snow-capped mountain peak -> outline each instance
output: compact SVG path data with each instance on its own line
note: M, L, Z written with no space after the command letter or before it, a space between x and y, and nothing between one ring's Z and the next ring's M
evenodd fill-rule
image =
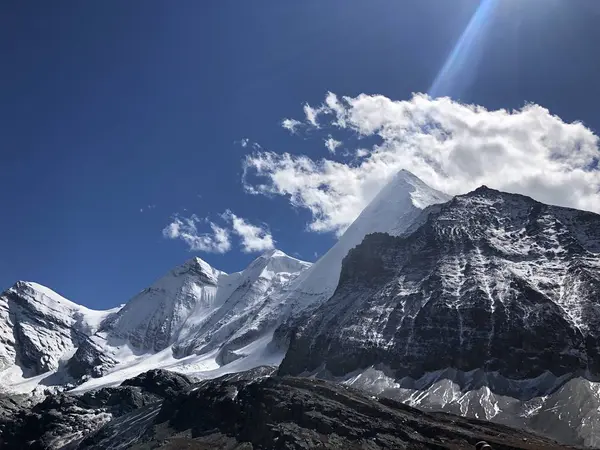
M101 331L83 343L69 363L69 372L77 378L86 375L98 376L109 371L118 371L120 364L130 367L137 361L143 362L145 356L167 351L166 358L182 358L196 354L203 354L223 346L236 347L230 343L249 329L255 339L269 331L254 327L254 321L265 298L291 281L300 273L310 267L310 264L291 257L279 250L271 250L254 259L244 271L228 274L214 268L200 258L192 258L171 271L134 297L115 315L103 325Z
M377 232L382 232L394 235L399 235L408 230L426 207L448 201L452 197L430 187L412 173L403 169L396 174L381 190L345 232L334 246L309 269L300 276L296 282L295 290L311 295L302 302L307 301L311 303L323 301L332 294L338 282L343 259L352 248L361 243L366 235Z
M177 339L181 328L192 313L200 310L209 311L219 306L221 300L217 294L218 287L222 285L227 286L230 276L224 272L215 269L202 259L194 257L172 270L135 296L103 327L103 331L113 340L119 340L126 342L139 351L159 351L165 349Z
M72 302L46 287L33 282L19 281L0 296L0 370L8 368L8 373L2 372L0 384L10 384L12 380L18 380L25 376L32 376L57 368L61 360L70 357L80 343L85 337L95 333L105 319L118 310L95 311Z
M264 253L249 264L249 265L242 273L242 277L247 278L256 278L260 276L270 278L279 274L295 274L309 268L311 264L289 256L282 251L277 249L273 249Z
M225 275L225 273L212 267L210 264L198 257L193 257L185 262L185 263L172 269L167 276L172 275L176 277L187 275L194 274L206 279L206 283L217 283L220 276Z

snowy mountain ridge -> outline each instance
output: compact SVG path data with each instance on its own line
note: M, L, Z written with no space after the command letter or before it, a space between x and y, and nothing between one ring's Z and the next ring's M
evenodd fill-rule
M107 383L111 384L152 367L164 366L173 369L206 371L216 369L246 355L235 351L254 343L257 354L250 365L261 365L260 357L270 338L267 330L254 330L251 323L263 299L292 280L311 265L276 250L271 250L258 257L243 271L230 274L215 269L200 258L193 258L173 269L121 307L105 311L94 311L67 300L51 290L36 283L18 282L0 296L0 380L4 389L10 392L28 392L39 387L60 388L67 384L78 384L90 378L98 378L110 373ZM253 335L249 342L241 342L237 334L242 330ZM224 346L237 339L237 345ZM99 379L91 385L103 385ZM277 356L277 360L265 359L277 363L282 356Z
M331 296L337 284L343 259L351 248L359 244L367 234L379 231L397 235L408 229L427 206L447 201L450 197L430 188L409 172L400 171L381 191L328 252L313 265L288 256L279 250L271 250L257 258L243 271L230 274L217 270L199 258L192 258L174 269L135 296L121 308L105 312L91 312L65 299L61 300L65 310L80 311L81 317L95 317L95 321L87 319L81 323L94 323L67 344L53 345L48 356L36 355L36 359L49 358L51 364L39 366L35 372L26 371L16 379L22 391L50 381L41 374L59 371L62 376L51 378L62 384L67 379L77 383L90 378L100 378L109 373L115 378L122 368L128 374L134 374L136 366L141 370L151 364L175 367L182 365L189 371L212 371L241 359L252 365L267 361L277 364L283 356L280 350L268 345L274 330L289 317L321 303ZM0 350L7 354L5 367L23 365L14 355L10 344ZM9 342L13 327L13 323L5 313L3 341ZM59 298L58 294L36 284L38 298ZM65 330L77 321L64 321ZM46 333L45 327L41 327L39 333ZM191 364L190 359L202 359ZM7 387L12 384L5 377Z
M72 302L49 289L36 283L19 281L0 296L0 378L2 386L9 386L12 381L39 375L57 369L62 362L69 358L80 344L89 336L95 333L106 319L117 312L118 308L105 311L95 311Z
M76 378L100 377L110 371L118 371L120 367L140 364L140 371L146 368L146 357L161 353L166 364L175 365L177 361L193 355L207 355L213 350L218 352L210 355L212 362L209 366L212 370L237 358L226 346L231 345L237 349L250 343L232 344L238 331L252 321L256 310L264 301L265 296L287 283L311 265L291 257L278 250L271 250L257 258L243 271L229 274L215 269L199 258L194 258L174 269L130 300L122 309L103 324L99 332L84 341L68 364L69 373Z
M73 394L119 383L151 368L163 368L207 379L264 365L279 366L279 374L308 375L332 379L427 410L443 411L534 429L572 443L600 446L600 227L598 214L542 204L528 197L496 191L483 186L470 193L452 198L431 188L409 172L401 171L385 186L323 258L311 265L275 250L262 254L240 273L223 273L196 257L170 271L122 307L104 312L85 309L34 283L20 282L0 296L0 383L13 392L29 392L37 386L60 388L74 383Z

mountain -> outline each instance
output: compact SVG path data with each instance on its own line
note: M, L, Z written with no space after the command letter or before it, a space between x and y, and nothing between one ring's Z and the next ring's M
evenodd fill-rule
M165 367L190 373L202 373L206 376L218 376L220 367L228 366L228 370L241 370L263 364L278 364L284 355L281 350L286 344L268 345L275 329L291 316L319 305L333 294L338 281L343 257L368 234L379 231L395 235L403 232L422 216L423 209L432 204L446 201L449 197L430 188L409 172L401 171L382 190L328 252L312 266L289 256L278 250L269 251L255 260L243 271L230 274L215 269L199 258L193 258L171 271L134 297L120 309L104 312L93 312L61 298L61 302L69 306L53 308L59 311L70 311L80 319L61 320L60 342L48 341L48 348L38 344L36 358L50 363L38 364L33 371L28 369L15 379L20 385L19 391L30 390L39 384L43 386L78 384L91 378L103 378L85 386L102 386L104 382L113 385L128 377L153 367ZM23 327L8 319L3 321L6 340ZM40 295L37 304L43 310L57 294L46 296ZM55 324L55 317L43 311L36 314L41 320ZM11 341L20 348L35 348L18 336ZM9 388L15 384L7 375L13 369L0 372ZM23 362L16 365L28 367L32 364L25 356L18 356ZM15 356L6 358L5 369L16 362ZM36 285L39 292L52 292L40 285ZM13 295L10 289L2 298L8 298ZM39 375L22 384L23 378ZM45 333L43 326L38 332Z
M595 382L600 374L600 215L542 204L527 197L497 191L484 187L424 211L424 217L404 235L371 234L345 257L336 294L316 309L283 326L291 336L290 347L280 367L280 374L320 374L416 405L540 429L566 440L593 445L600 444L599 421L600 385Z
M98 332L83 342L67 365L69 374L77 379L102 376L110 371L114 380L118 381L153 367L168 367L187 372L199 372L216 369L249 355L243 350L250 344L258 344L252 350L256 365L263 363L262 352L270 335L268 329L257 329L252 327L267 297L307 269L310 264L291 257L278 250L271 250L257 258L242 272L227 274L215 269L199 258L194 258L174 269L129 301L119 312L103 323ZM123 374L118 374L120 368L127 369Z
M347 387L357 387L379 397L399 401L422 410L441 411L538 431L568 443L600 447L600 215L542 204L526 197L485 188L452 198L432 189L410 173L402 170L374 199L328 252L312 266L275 249L262 255L242 271L227 275L196 257L174 269L119 308L109 311L90 311L37 284L20 282L0 296L0 385L10 393L67 389L80 400L58 394L48 396L63 405L67 423L94 416L89 427L75 427L78 440L105 421L108 437L124 428L145 433L145 426L167 426L185 432L182 424L151 424L160 409L128 390L115 394L111 389L149 369L165 368L204 380L263 366L279 366L278 374L327 378L346 387L291 387L280 379L260 384L260 393L246 386L208 382L198 399L183 397L180 412L197 401L228 412L235 423L254 411L248 396L241 408L230 410L223 392L248 392L285 403L289 389L309 407L332 406L328 395L338 396ZM316 416L274 416L265 423L291 427L309 441L313 437L312 419L342 430L331 416L322 411ZM145 404L138 412L107 406L94 395ZM247 431L222 431L228 436L223 447L254 439ZM0 396L0 418L5 404L7 417L16 415L14 399ZM257 369L241 377L262 378L275 369ZM346 417L352 413L337 404L330 414ZM428 423L429 430L452 427L445 422ZM381 432L369 419L356 425ZM316 403L310 398L323 390L331 392ZM446 448L437 441L425 448ZM21 410L24 421L32 410ZM352 396L343 402L363 402ZM281 434L286 443L293 435Z
M319 300L325 300L331 296L338 283L343 259L351 249L361 243L366 235L379 232L395 236L402 234L419 218L426 207L448 201L451 197L431 188L414 175L406 170L400 170L376 196L344 233L332 248L308 270L300 276L294 285L290 290L296 290L301 293L311 295ZM306 302L301 306L306 306Z
M485 440L496 449L513 450L566 450L572 448L528 432L482 421L443 414L427 414L398 402L384 398L377 398L348 387L313 379L270 376L274 369L260 367L250 371L195 383L184 376L160 370L153 370L123 382L121 386L106 388L76 396L68 393L53 394L31 409L13 407L8 412L0 401L0 447L8 449L54 450L59 449L97 450L140 449L281 449L401 449L472 450L478 441Z
M278 291L269 299L267 304L274 305L278 317L294 316L317 307L332 296L338 284L343 258L369 234L379 232L386 233L395 236L403 233L425 217L430 206L448 201L451 197L430 187L413 174L405 170L401 170L388 182L344 233L331 249L293 282ZM274 340L275 347L285 348L289 337L285 334L277 333Z
M100 377L119 365L131 367L133 361L143 362L139 355L160 352L168 348L168 354L152 364L164 367L185 366L186 371L217 375L216 368L245 357L245 362L237 370L246 369L262 364L278 364L283 356L281 349L286 345L279 342L266 348L274 331L282 322L304 310L318 306L332 295L338 282L342 261L350 249L359 244L367 234L379 231L397 235L414 225L415 220L424 217L423 210L430 205L447 201L450 197L431 188L408 171L400 171L381 191L328 252L312 266L286 255L278 250L269 251L255 260L242 272L227 274L214 269L197 257L171 272L135 297L96 334L84 342L69 363L69 371L75 378ZM192 355L205 355L205 358L184 359ZM133 376L136 372L130 371L121 376ZM276 336L277 341L286 337Z
M106 311L94 311L67 300L49 289L36 283L18 282L0 296L0 380L3 390L10 392L27 392L47 388L60 389L111 373L107 378L87 384L93 387L118 384L124 379L154 367L165 367L186 372L217 371L221 367L252 354L253 359L231 365L232 371L280 361L283 355L262 357L270 337L269 330L256 330L251 327L265 299L311 265L289 256L278 250L272 250L255 259L244 271L230 274L215 269L199 258L193 258L172 270L121 307Z
M17 282L15 285L0 295L0 383L3 387L22 382L27 378L36 376L57 369L61 363L69 358L80 344L97 330L105 320L118 310L99 311L91 310L68 300L44 286L30 282Z

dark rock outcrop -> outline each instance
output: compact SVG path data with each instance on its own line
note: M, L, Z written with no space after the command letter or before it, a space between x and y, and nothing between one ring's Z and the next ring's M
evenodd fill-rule
M115 418L148 406L159 406L165 397L184 392L191 386L190 380L181 375L161 370L155 370L129 380L123 386L106 388L77 395L62 393L47 396L45 400L31 407L6 399L0 402L0 449L60 449L75 448L81 440Z
M180 393L185 392L193 385L192 381L184 375L173 372L170 372L158 369L154 369L139 375L133 378L125 380L121 385L123 387L130 386L139 387L145 392L151 393L163 398L169 398Z
M319 380L285 377L269 377L258 380L245 379L238 374L200 383L196 388L166 400L160 409L139 410L106 425L99 433L83 442L79 448L88 450L109 448L156 449L188 448L193 449L373 449L473 449L476 442L485 439L497 450L521 449L542 450L571 448L531 433L472 419L466 419L446 414L428 414L389 399L378 399L347 387Z
M523 196L503 193L483 187L471 193L457 197L429 215L424 223L410 234L398 237L381 234L370 235L345 258L338 287L333 297L309 315L287 325L291 330L290 347L280 368L280 374L298 374L324 366L332 375L343 375L355 370L383 363L393 371L395 377L409 376L417 378L428 372L449 368L465 371L481 369L515 379L534 378L548 371L558 376L570 373L600 375L600 215L545 205Z

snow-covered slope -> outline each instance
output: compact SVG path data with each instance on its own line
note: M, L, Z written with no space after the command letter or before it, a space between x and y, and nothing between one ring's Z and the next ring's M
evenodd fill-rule
M69 358L84 339L95 332L106 318L115 313L117 309L106 311L95 311L74 303L45 287L36 283L19 281L0 296L0 384L6 387L12 383L21 382L23 378L37 375L57 369L61 362Z
M338 283L343 259L353 247L361 243L367 233L382 232L395 236L400 235L427 216L423 213L428 207L448 201L451 197L428 186L413 174L401 169L375 197L345 232L331 249L308 269L302 273L292 282L275 291L264 303L252 325L254 329L272 329L281 324L282 320L316 308L333 294ZM275 332L273 348L285 349L288 337L287 333Z
M265 342L265 336L270 337L268 329L254 329L253 325L269 295L294 279L300 273L308 268L311 264L293 258L278 250L272 250L255 259L244 271L230 274L216 270L199 258L194 258L173 270L129 301L120 311L104 323L98 332L84 341L68 364L69 373L76 379L101 376L125 370L122 376L130 376L152 367L167 367L189 372L196 371L212 370L249 354L239 351L247 346L258 352L252 342Z
M386 233L395 236L400 235L408 229L421 214L422 210L431 205L443 203L450 200L450 196L435 190L428 186L413 174L405 170L401 170L378 194L346 231L332 248L298 279L294 287L297 291L307 294L311 294L321 299L327 298L332 295L338 283L342 261L351 249L360 244L367 234L378 232Z
M239 279L238 274L229 275L213 268L200 258L193 258L170 272L127 302L121 311L107 322L102 329L115 341L121 340L126 341L136 350L144 352L156 352L164 349L178 340L181 334L185 334L187 322L193 319L201 321L220 307L228 296L237 286Z
M433 371L415 379L408 377L396 379L387 375L385 370L369 368L338 380L347 385L364 390L378 396L391 398L426 411L439 411L491 421L515 427L530 429L563 442L596 448L600 448L600 383L592 381L583 376L565 375L559 378L548 371L537 377L525 379L509 379L496 372L487 372L481 369L465 372L454 369Z
M290 257L278 250L268 252L255 260L242 272L236 275L236 289L228 293L220 309L205 320L199 321L194 314L185 326L186 333L178 341L175 347L176 353L181 356L196 353L204 353L221 346L220 356L224 363L241 356L234 351L263 336L269 330L256 326L261 320L261 314L267 314L268 305L267 300L271 294L278 292L304 271L310 268L310 264Z
M76 381L110 374L110 380L134 375L151 367L166 367L187 372L214 372L227 364L233 370L250 368L263 363L277 364L283 356L280 351L276 357L272 353L275 347L271 345L266 349L274 330L292 315L311 307L315 307L332 295L338 282L342 260L351 248L359 244L366 234L378 231L398 235L412 227L427 206L446 201L449 197L430 188L409 172L401 171L382 190L330 250L312 266L275 250L266 253L255 260L242 272L227 274L213 268L203 260L195 258L176 268L130 300L117 314L111 314L109 319L92 327L68 349L73 355L66 364L66 373ZM37 373L56 369L57 363L40 369Z
M448 201L451 197L428 186L413 174L405 170L401 170L377 195L345 232L334 246L308 270L298 278L286 296L286 302L293 303L296 310L301 310L314 302L318 303L330 297L333 293L338 283L343 259L351 249L360 244L367 234L378 232L386 233L395 236L400 235L410 228L426 207Z

